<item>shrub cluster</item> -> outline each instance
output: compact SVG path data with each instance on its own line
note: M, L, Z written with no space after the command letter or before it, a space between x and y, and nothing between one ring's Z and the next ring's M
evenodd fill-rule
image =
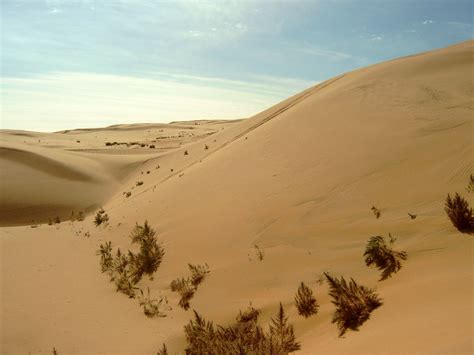
M165 306L167 309L171 309L166 305L168 305L168 301L166 297L161 296L159 299L151 298L149 289L148 287L146 296L140 288L140 294L138 297L140 306L143 306L144 314L148 317L152 318L159 317L166 317L166 314L162 310Z
M180 294L179 306L185 310L189 309L190 305L189 303L192 298L197 290L199 286L210 272L207 264L202 265L198 265L188 264L188 267L191 273L191 276L187 278L178 278L172 281L170 285L172 291Z
M108 273L111 281L115 283L117 291L125 294L134 299L138 288L134 286L141 280L144 275L148 275L151 278L153 274L158 268L161 263L165 253L163 248L157 241L154 230L149 226L146 220L143 226L136 225L131 235L132 243L139 244L140 248L138 253L134 253L130 251L126 254L121 252L120 248L118 248L114 257L112 257L112 246L110 241L100 245L100 247L97 253L101 257L100 262L102 273Z
M381 213L380 209L376 208L378 207L372 206L371 209L374 214L375 215L377 219L379 219L381 215Z
M203 354L214 355L228 354L231 355L250 354L261 355L281 355L296 351L300 349L300 344L296 342L293 327L289 322L281 303L277 314L272 320L268 331L264 331L258 324L259 311L251 307L245 312L240 312L236 319L236 323L227 327L217 325L215 327L212 321L207 321L194 310L195 318L186 325L184 330L187 343L186 354L191 355L199 355Z
M375 265L379 270L383 270L380 279L381 282L400 270L402 266L401 261L407 259L407 253L404 251L394 251L391 246L392 246L396 240L389 233L389 244L386 243L385 239L381 236L375 236L370 238L366 246L366 249L364 254L366 266L370 266Z
M348 284L342 276L340 280L331 276L327 273L324 273L330 288L329 295L333 298L332 302L336 308L333 317L332 322L337 324L339 331L339 336L344 335L347 329L358 330L359 326L369 319L371 312L383 304L381 299L372 289L359 285L352 279Z

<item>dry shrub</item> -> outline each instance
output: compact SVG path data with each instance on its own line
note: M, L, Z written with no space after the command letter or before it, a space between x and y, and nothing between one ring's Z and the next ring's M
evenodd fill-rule
M380 209L376 208L378 207L372 206L371 209L372 211L378 220L381 216L381 212Z
M101 244L97 253L100 257L100 261L101 269L103 273L108 272L113 272L114 262L112 255L112 246L111 241L109 241L104 244Z
M97 213L94 220L94 224L97 226L98 226L107 222L108 222L109 218L110 217L106 214L104 209L102 207Z
M319 306L316 299L313 294L312 290L308 287L302 282L301 283L295 297L295 303L299 314L306 318L310 317L312 315L317 314Z
M336 308L333 317L332 322L337 324L339 331L339 336L344 335L347 329L356 330L369 318L371 312L382 305L382 301L376 293L372 289L359 285L351 278L349 284L342 276L340 280L331 276L327 273L324 273L330 288L329 295L333 298L332 302Z
M190 305L190 301L194 295L198 288L198 287L210 272L207 264L202 265L198 265L188 264L189 269L191 273L191 277L185 278L181 277L176 279L171 282L170 286L172 291L180 294L179 306L185 310L189 309Z
M148 287L146 296L143 291L144 290L140 290L139 300L139 304L143 307L144 313L147 317L151 318L160 317L166 317L166 315L163 311L163 308L167 308L169 310L168 302L167 298L162 296L158 299L154 298L151 298L149 289Z
M205 354L210 355L219 355L223 354L236 355L244 354L267 355L281 355L296 351L300 349L300 344L296 341L292 324L288 324L288 319L281 304L277 314L272 320L268 331L266 333L258 323L259 311L251 307L245 312L240 312L236 319L236 323L227 327L218 325L214 326L213 322L207 321L194 310L195 319L190 321L185 327L185 335L187 343L186 354L191 355Z
M389 241L388 245L382 236L375 236L370 238L366 246L366 249L364 254L365 258L365 262L368 267L375 265L379 270L383 270L380 279L381 282L400 270L402 266L401 261L407 259L407 253L404 251L395 251L392 247L396 240L389 233Z
M207 263L203 265L198 265L188 264L191 274L191 284L195 287L202 283L202 282L205 278L210 272L208 264Z
M445 204L445 211L450 219L453 225L460 231L464 233L469 233L473 232L474 228L474 219L472 213L472 208L470 208L468 202L462 197L457 193L456 193L453 199L448 193Z
M257 258L261 261L263 261L264 257L264 255L265 255L263 250L256 244L254 246L255 252L257 256Z

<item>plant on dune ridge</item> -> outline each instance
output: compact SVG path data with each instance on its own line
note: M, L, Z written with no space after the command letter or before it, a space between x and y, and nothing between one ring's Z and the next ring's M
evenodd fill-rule
M371 312L382 305L383 303L377 294L372 289L359 285L352 279L348 283L342 276L340 280L331 276L327 273L324 273L330 289L329 294L333 299L332 302L336 308L333 317L332 322L337 324L339 331L339 336L344 335L347 329L358 330L359 326L369 319Z
M313 294L312 290L303 283L305 282L301 282L295 297L295 303L299 314L306 318L312 315L317 313L319 306L316 299Z
M162 312L162 308L167 307L169 310L168 302L167 298L162 296L158 299L151 298L149 289L148 287L146 296L140 288L139 303L143 308L144 314L148 317L152 318L159 317L166 317L166 313Z
M145 274L151 277L161 264L165 253L163 248L157 241L154 229L150 227L147 221L145 221L143 227L137 224L131 234L132 243L139 244L140 250L137 255L130 253L131 263L133 266L133 278L136 284Z
M401 261L407 259L407 253L404 251L396 251L391 248L396 240L390 233L389 236L389 244L387 244L384 238L380 236L375 236L370 238L366 246L366 249L364 254L365 258L365 262L368 267L375 265L382 273L379 281L383 281L400 270L402 266Z
M468 202L457 193L456 193L453 199L448 193L445 204L445 211L450 219L453 225L460 231L464 233L471 233L474 229L474 220L472 208L470 208Z
M254 246L255 252L257 256L257 258L261 261L263 261L264 257L264 255L265 255L263 250L256 244Z
M280 303L279 313L272 319L269 331L265 332L258 324L259 311L250 306L247 311L239 313L234 324L226 327L217 325L215 327L212 321L207 321L194 310L195 318L188 323L185 327L185 335L187 343L186 354L193 355L203 354L216 355L226 354L233 355L247 354L262 355L283 355L300 349L300 344L296 342L293 327L292 325L288 324L288 319L281 304Z
M94 220L94 223L97 227L98 226L104 223L108 222L109 218L110 217L106 214L104 209L102 207L97 213Z

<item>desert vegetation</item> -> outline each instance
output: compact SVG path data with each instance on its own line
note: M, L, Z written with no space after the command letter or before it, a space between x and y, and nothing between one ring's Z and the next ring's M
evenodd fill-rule
M264 254L265 256L263 249L262 249L256 244L254 245L255 253L256 255L259 260L262 261L264 260Z
M378 207L372 206L371 209L376 218L379 219L381 217L381 213L380 209L376 208Z
M297 308L300 315L307 318L317 313L319 306L316 299L313 294L312 290L308 286L301 282L295 297L295 304Z
M458 193L457 192L453 198L448 194L445 203L445 211L452 223L460 232L467 233L471 233L474 229L474 219L472 211L472 208L469 207L469 203L462 197Z
M166 297L162 296L158 299L151 297L149 288L148 287L146 295L140 288L140 294L138 297L139 303L143 310L145 315L150 318L161 317L166 317L166 315L163 311L163 309L169 310L168 301Z
M348 329L353 330L357 330L365 321L369 319L371 312L383 304L381 300L374 290L358 284L352 278L349 283L342 276L339 280L328 273L324 273L329 286L329 294L332 298L332 302L336 308L333 317L332 322L337 324L339 331L339 336L343 336Z
M236 319L236 323L229 326L215 326L212 321L207 321L198 313L194 311L194 319L189 322L185 327L185 334L187 345L185 352L189 355L207 354L210 355L226 354L233 355L244 354L267 355L281 355L300 350L300 344L296 341L293 326L288 323L288 319L280 302L280 306L276 316L272 318L268 331L265 331L258 323L258 318L261 312L252 307L244 312L240 312Z
M97 226L98 226L105 223L109 221L109 217L108 215L102 207L97 213L94 220L94 224Z
M198 265L188 264L191 275L190 277L184 278L183 277L173 280L170 285L171 291L176 292L180 295L179 306L185 310L189 309L190 305L190 301L194 295L198 288L205 278L210 272L208 264Z
M402 260L407 260L407 253L404 251L397 251L392 248L396 240L390 233L388 242L381 236L377 236L371 237L367 243L364 255L366 266L375 266L382 271L380 282L392 276L392 274L398 272L402 266Z
M466 186L466 191L469 193L473 193L474 191L474 174L473 176L471 173L470 178L467 188Z

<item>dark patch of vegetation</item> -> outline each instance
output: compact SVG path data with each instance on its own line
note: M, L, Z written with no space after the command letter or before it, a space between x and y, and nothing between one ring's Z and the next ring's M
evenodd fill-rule
M210 355L219 355L223 354L236 355L244 354L267 355L281 355L300 350L300 344L296 341L292 324L288 324L288 319L281 304L278 313L272 320L268 331L264 331L258 324L259 311L251 307L244 313L240 312L236 319L236 323L226 327L217 325L215 327L212 321L207 321L194 310L195 319L185 326L185 335L187 343L186 354L191 355L205 354Z
M58 216L56 216L54 220L55 225L56 224L60 224L61 222L60 217Z
M470 180L468 186L466 187L466 191L469 193L473 193L474 191L474 175L471 174L470 176Z
M256 244L254 246L255 252L257 256L257 258L261 261L265 260L264 259L264 255L265 255L263 250Z
M188 155L188 151L186 149L184 152L184 155Z
M136 184L136 186L140 186L143 185L144 182L142 181L137 181ZM143 175L143 172L142 173Z
M372 211L378 220L381 216L381 212L377 207L373 206L372 207L371 209Z
M97 226L98 226L107 222L108 222L109 218L108 214L106 214L104 209L102 207L97 213L94 220L94 224Z
M332 322L337 324L339 331L339 336L344 335L347 330L357 330L363 323L369 319L371 312L382 305L383 303L377 294L372 289L359 285L351 278L349 284L342 276L340 280L331 276L327 273L324 273L330 288L329 295L333 298L332 302L336 308L333 317Z
M448 193L445 204L445 211L452 223L460 232L467 233L472 233L474 230L474 221L472 209L469 205L467 201L457 193L456 193L453 199Z
M107 272L111 273L113 271L114 265L114 260L112 256L112 245L111 241L109 241L104 244L101 244L97 253L100 257L100 261L101 269L103 273Z
M206 144L204 148L204 150L208 150L209 148L210 147Z
M142 306L145 315L150 318L161 317L166 317L166 315L163 311L163 307L167 307L168 301L166 297L161 297L158 299L151 298L149 289L148 287L146 296L143 291L144 290L140 290L139 301L140 306Z
M313 294L312 290L303 283L305 282L301 282L295 297L295 304L298 310L298 313L304 317L307 318L317 313L319 306L316 299Z
M162 347L157 353L157 355L168 355L168 353L167 348L165 344L164 343Z
M124 192L125 197L127 197L127 198L131 196L131 192L129 190L128 192Z
M366 265L370 267L374 265L380 270L383 270L379 281L382 281L392 276L392 274L397 273L402 267L401 261L407 259L407 253L404 251L395 251L392 247L396 240L390 233L388 244L382 236L377 236L371 237L367 243L364 255Z
M412 220L415 219L416 219L417 215L415 214L408 213L408 215Z
M205 278L210 272L207 264L202 265L198 265L188 264L188 267L191 273L191 277L185 278L181 277L176 279L171 282L170 286L172 291L180 294L179 306L185 310L189 309L190 305L190 301L194 295L198 288Z
M149 148L151 149L155 149L155 145L150 145Z

